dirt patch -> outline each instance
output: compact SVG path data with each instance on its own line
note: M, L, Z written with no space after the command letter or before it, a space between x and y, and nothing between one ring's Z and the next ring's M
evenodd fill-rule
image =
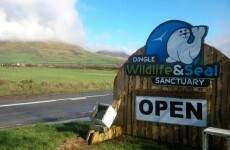
M79 137L74 137L72 138L63 140L59 145L57 149L55 150L81 150L90 149L90 145L87 144L83 138Z

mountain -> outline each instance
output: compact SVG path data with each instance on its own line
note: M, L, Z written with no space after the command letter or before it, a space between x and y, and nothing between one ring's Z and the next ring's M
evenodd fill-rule
M116 58L109 56L88 51L85 49L79 46L71 45L59 42L0 42L0 64L10 64L15 63L32 64L36 65L38 64L61 65L65 64L67 65L71 64L71 65L94 66L119 66L123 64L124 60Z
M126 59L127 60L129 56L129 55L124 52L118 51L112 51L103 50L95 52L98 54L101 54L114 57L119 58Z

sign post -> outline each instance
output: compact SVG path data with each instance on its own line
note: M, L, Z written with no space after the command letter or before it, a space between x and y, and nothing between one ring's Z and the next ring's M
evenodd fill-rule
M230 129L230 60L216 49L204 43L206 37L209 29L207 25L192 25L186 22L178 20L171 20L161 24L154 29L147 40L146 45L135 52L121 68L118 72L114 82L114 98L112 106L117 109L117 116L113 124L121 126L125 134L150 138L172 143L176 143L197 148L202 148L202 132L205 127L213 127L225 129ZM225 140L215 138L210 147L214 149L221 149L226 142Z

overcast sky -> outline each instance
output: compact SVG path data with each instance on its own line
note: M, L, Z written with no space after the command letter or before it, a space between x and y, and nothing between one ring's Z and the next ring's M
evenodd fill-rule
M171 0L84 0L1 0L0 5L0 40L40 41L53 40L79 45L94 51L103 49L112 50L121 50L131 54L141 47L145 45L148 37L154 28L160 24L168 20L182 20L194 25L205 25L209 26L209 31L206 37L205 42L221 51L226 55L230 56L230 0Z

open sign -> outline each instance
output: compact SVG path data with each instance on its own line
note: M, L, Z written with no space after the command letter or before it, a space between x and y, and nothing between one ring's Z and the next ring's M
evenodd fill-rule
M161 97L141 96L137 96L136 99L136 119L138 120L156 122L185 125L197 126L201 126L203 127L207 126L207 101L202 99L184 99L165 97Z

